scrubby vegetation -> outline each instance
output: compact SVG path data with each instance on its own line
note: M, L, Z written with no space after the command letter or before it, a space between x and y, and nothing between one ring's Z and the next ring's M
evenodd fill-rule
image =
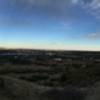
M1 51L0 52L0 76L3 78L0 78L0 82L1 90L4 86L10 93L14 93L12 89L10 88L14 86L14 88L17 87L18 85L18 88L21 86L21 91L25 91L29 92L30 90L24 90L24 88L29 88L27 89L31 88L30 85L31 84L36 84L39 86L45 86L43 94L48 93L46 90L49 91L49 89L56 88L61 87L59 88L64 88L70 85L79 89L81 88L85 88L85 89L100 81L100 53L98 52L81 52L75 51L77 52L65 51L48 51L30 50L3 50ZM22 82L20 86L18 84L17 86L17 81L23 81ZM14 90L18 92L21 94L20 91L20 89L17 91L17 88ZM34 100L29 98L27 99L23 99L26 100ZM76 100L74 99L67 99L70 100ZM45 100L50 100L48 99L42 99ZM11 87L9 87L10 85L11 84L12 84ZM26 86L22 86L26 84L27 84ZM63 100L66 100L66 96L65 99L62 99ZM19 98L18 100L23 100ZM81 99L83 98L79 99L77 100L83 100ZM14 81L13 85L12 82L12 81ZM67 93L69 90L66 92L63 93ZM17 100L15 99L10 99L13 100ZM61 99L57 99L57 100L61 100ZM39 91L42 90L41 88ZM13 94L12 94L13 96L15 95ZM19 84L20 84L20 82L18 83ZM29 82L27 83L24 82ZM46 88L49 87L48 89ZM40 99L35 99L38 100ZM31 92L32 90L34 92L32 89Z

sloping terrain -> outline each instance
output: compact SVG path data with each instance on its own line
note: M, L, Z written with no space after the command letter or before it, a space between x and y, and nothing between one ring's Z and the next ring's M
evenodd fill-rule
M45 91L49 90L50 88L45 87L37 85L32 83L17 79L5 76L0 76L0 99L3 100L34 100L32 99L36 100L40 100L40 94L44 92Z
M7 75L2 75L4 76L0 76L0 100L100 100L100 82L90 87L84 88L79 88L71 86L67 86L62 88L63 87L55 87L57 88L44 86L39 85L29 82L15 78L6 76Z
M0 76L0 99L3 100L67 100L65 99L70 100L84 100L85 94L83 93L85 92L77 88L69 86L65 88L59 88L61 87L55 88L47 87L34 84L34 83L27 82L19 79L17 79L10 77L4 76Z
M60 52L40 51L29 51L25 52L19 51L4 51L0 53L0 100L100 100L100 95L99 97L100 91L100 64L100 54L96 52L97 53L92 53L70 52Z

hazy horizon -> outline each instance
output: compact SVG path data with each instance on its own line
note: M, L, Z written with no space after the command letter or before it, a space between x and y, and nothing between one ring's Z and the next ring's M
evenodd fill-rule
M0 47L3 48L20 48L41 49L62 50L83 50L96 51L100 51L100 0L0 0Z

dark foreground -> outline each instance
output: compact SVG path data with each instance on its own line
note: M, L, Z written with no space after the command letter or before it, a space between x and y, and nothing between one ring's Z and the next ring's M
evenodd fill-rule
M53 51L33 50L0 50L0 100L100 100L100 52L90 52L70 51Z

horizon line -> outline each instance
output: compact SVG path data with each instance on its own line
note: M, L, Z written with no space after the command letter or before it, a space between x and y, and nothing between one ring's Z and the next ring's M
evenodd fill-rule
M44 48L26 48L28 47L23 48L22 46L22 48L18 47L20 48L16 47L0 47L0 50L37 50L50 51L68 51L75 52L73 51L80 52L100 52L100 50L92 50L82 49L84 50L80 49L56 49L46 48L48 49Z

